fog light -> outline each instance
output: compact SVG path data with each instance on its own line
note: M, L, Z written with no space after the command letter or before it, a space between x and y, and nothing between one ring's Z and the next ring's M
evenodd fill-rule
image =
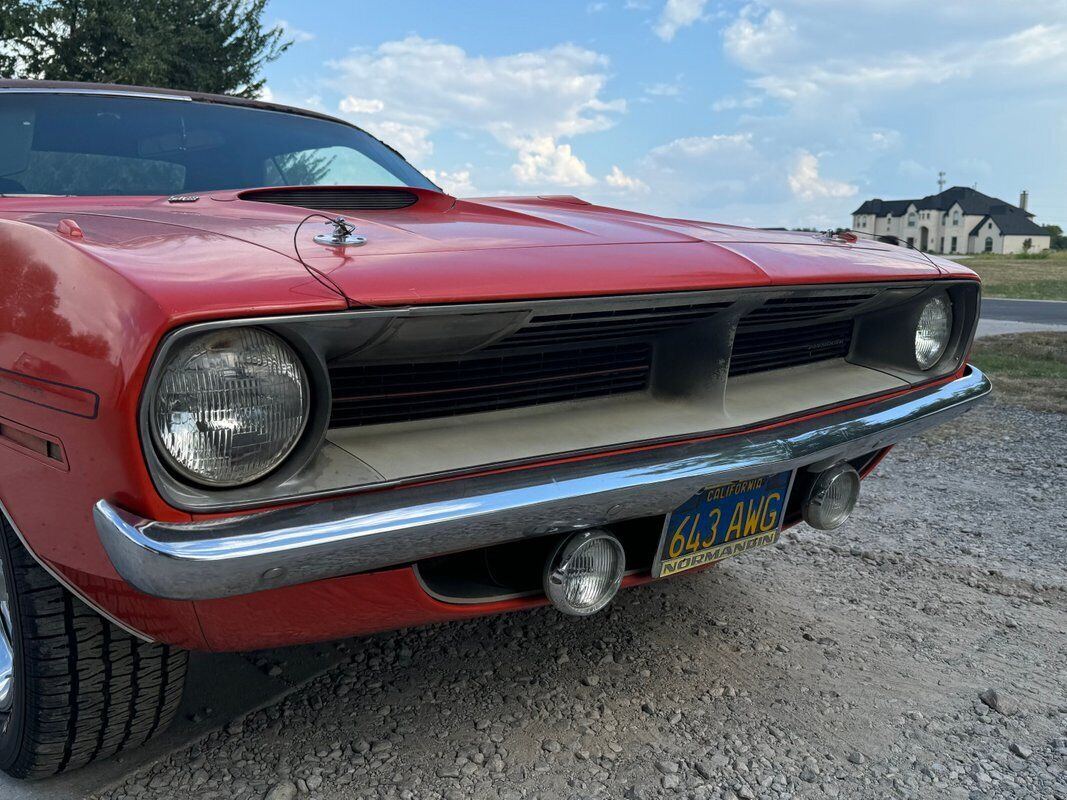
M840 527L850 516L857 502L860 486L860 477L856 470L848 463L838 463L818 475L810 488L803 507L803 519L812 527L823 530L830 530Z
M625 555L621 543L612 534L599 530L589 530L575 534L564 540L546 562L543 582L545 592L554 606L564 613L580 616L591 615L606 606L620 587L625 567Z

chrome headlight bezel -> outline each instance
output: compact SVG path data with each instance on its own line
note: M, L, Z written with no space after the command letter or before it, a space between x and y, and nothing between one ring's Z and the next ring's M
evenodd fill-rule
M302 471L321 451L329 421L331 406L329 379L325 363L315 347L281 318L275 321L261 318L253 320L232 320L198 323L172 331L163 338L153 358L139 401L138 419L141 447L149 474L155 486L165 500L176 507L242 505L266 500L278 494L284 483ZM186 470L169 457L154 431L152 415L154 403L163 373L171 358L189 343L200 337L238 328L256 328L277 338L291 350L303 370L306 396L304 424L300 434L273 467L254 478L241 482L212 482Z
M300 355L282 338L267 330L253 326L240 326L205 332L187 338L160 362L149 404L149 433L158 454L167 467L184 480L211 488L226 488L248 485L265 477L281 466L297 446L307 427L311 411L309 378ZM238 370L238 383L247 386L250 381L276 381L295 405L294 412L273 441L263 441L253 463L242 468L235 458L228 474L223 464L213 471L193 468L188 457L177 452L162 429L164 415L159 406L163 389L174 375L174 370L184 368L177 361L184 358L193 361L221 360L225 365L220 371ZM247 374L262 366L255 362L266 355L276 362L276 368L257 377ZM208 409L196 421L196 425L208 425L207 419L223 411L221 422L227 422L224 409ZM222 376L221 384L208 391L231 390ZM254 431L246 429L239 431L243 437L254 437ZM236 451L241 445L230 443L229 448ZM211 373L211 369L202 369L199 374ZM230 416L237 417L237 409ZM217 460L225 462L225 455ZM258 389L245 389L254 393Z

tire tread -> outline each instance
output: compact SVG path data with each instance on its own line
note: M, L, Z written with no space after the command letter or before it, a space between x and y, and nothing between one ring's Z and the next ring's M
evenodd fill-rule
M0 516L4 540L0 545L7 552L16 629L21 631L21 656L23 691L21 740L2 766L8 773L21 778L46 777L140 745L170 724L180 704L187 660L186 652L164 644L145 642L105 620L59 584L26 552L6 520Z

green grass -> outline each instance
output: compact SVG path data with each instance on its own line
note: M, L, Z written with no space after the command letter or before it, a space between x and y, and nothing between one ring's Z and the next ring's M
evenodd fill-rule
M959 260L961 264L977 272L982 278L984 295L990 297L1051 300L1067 300L1067 251L1048 251L1044 253L1029 255L1005 255L983 254Z
M988 374L994 383L994 394L1000 401L1013 402L1040 410L1067 413L1067 333L1041 332L993 336L976 340L971 355L971 361Z

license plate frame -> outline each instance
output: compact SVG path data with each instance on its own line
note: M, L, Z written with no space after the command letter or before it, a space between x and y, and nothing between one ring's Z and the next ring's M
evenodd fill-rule
M770 546L778 541L795 475L795 469L763 476L710 485L693 495L666 516L652 567L652 578L666 577L730 558L760 547ZM680 534L683 542L680 552L676 546Z

